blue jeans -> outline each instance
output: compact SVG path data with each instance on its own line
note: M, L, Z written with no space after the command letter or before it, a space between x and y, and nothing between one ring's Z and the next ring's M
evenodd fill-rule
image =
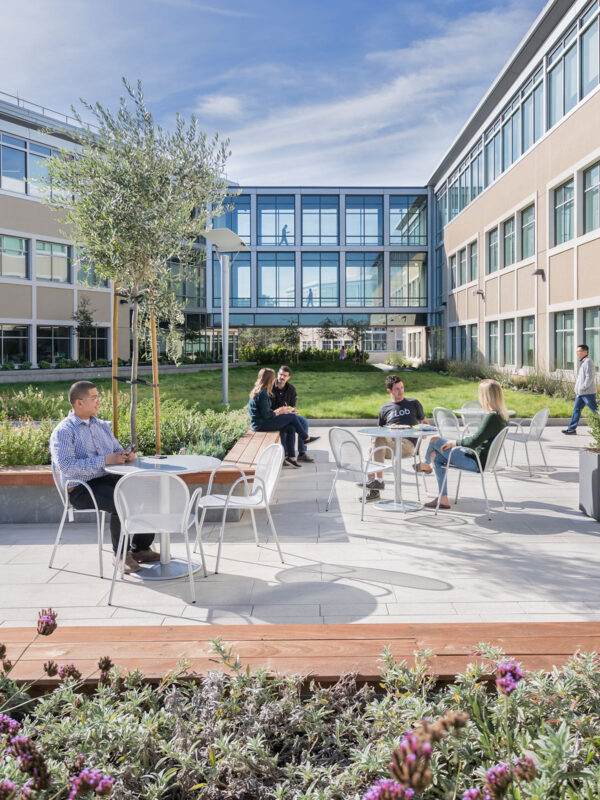
M581 395L577 396L574 405L571 419L568 426L567 430L575 430L579 422L583 408L587 405L591 411L596 412L597 410L597 402L595 393L588 395Z
M307 449L304 439L308 438L309 424L308 420L302 416L298 415L295 415L298 421L301 425L303 431L303 435L298 434L298 453L305 453Z
M429 464L434 452L435 456L433 463L439 490L441 492L446 472L446 465L451 450L441 451L441 447L445 444L447 440L440 437L436 442L430 441L426 454L425 459ZM469 456L464 448L460 447L452 451L451 468L454 467L467 471L479 473L477 461ZM444 495L447 494L448 488L446 484Z
M292 414L281 414L269 420L263 421L257 430L267 432L276 431L280 431L282 444L285 451L286 457L295 457L295 438L297 433L302 442L302 444L305 437L304 428L297 415Z

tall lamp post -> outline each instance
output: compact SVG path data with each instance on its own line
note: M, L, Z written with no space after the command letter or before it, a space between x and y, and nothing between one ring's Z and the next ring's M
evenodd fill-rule
M230 268L237 255L241 252L249 252L249 248L243 240L234 232L227 228L220 228L203 231L201 235L213 245L219 257L221 272L221 312L222 334L222 404L228 404L228 354L229 324L229 288ZM233 259L229 258L233 253Z

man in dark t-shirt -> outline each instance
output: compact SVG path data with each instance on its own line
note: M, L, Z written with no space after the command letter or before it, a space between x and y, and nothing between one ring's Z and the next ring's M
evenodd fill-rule
M296 389L289 381L292 372L288 366L282 365L277 374L277 379L273 387L272 392L271 408L275 410L282 407L288 407L291 413L297 414L298 418L304 429L305 435L303 439L298 433L298 461L311 463L315 461L307 452L306 445L317 440L320 436L309 436L309 421L298 414L296 409L297 397Z
M411 426L421 423L427 423L423 408L420 402L416 399L404 397L404 383L398 375L387 375L386 380L386 391L391 395L391 399L380 408L378 423L380 427L390 425L406 425ZM368 475L367 487L370 491L365 499L369 502L379 500L379 491L385 487L382 472ZM375 438L373 448L386 446L390 448L391 452L381 450L374 453L373 460L382 463L385 456L390 457L394 449L394 439L382 436ZM417 439L409 438L401 438L401 452L404 457L413 455Z

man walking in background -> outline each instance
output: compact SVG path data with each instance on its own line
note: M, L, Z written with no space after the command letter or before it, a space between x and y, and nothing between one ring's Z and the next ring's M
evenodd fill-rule
M589 347L585 344L580 344L577 349L577 356L579 360L579 369L574 389L576 397L574 405L571 419L567 428L562 430L562 433L566 435L575 435L577 426L579 422L583 408L587 405L593 413L597 411L595 368L592 360L589 356Z

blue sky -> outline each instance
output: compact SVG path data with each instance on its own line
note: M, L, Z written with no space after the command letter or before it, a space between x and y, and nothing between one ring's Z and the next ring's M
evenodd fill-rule
M81 97L115 108L121 91L120 78L141 79L154 116L168 128L176 113L197 114L205 131L230 138L229 178L248 185L422 185L544 5L543 0L429 0L422 2L403 0L90 0L2 0L3 46L0 52L0 90L65 112Z

